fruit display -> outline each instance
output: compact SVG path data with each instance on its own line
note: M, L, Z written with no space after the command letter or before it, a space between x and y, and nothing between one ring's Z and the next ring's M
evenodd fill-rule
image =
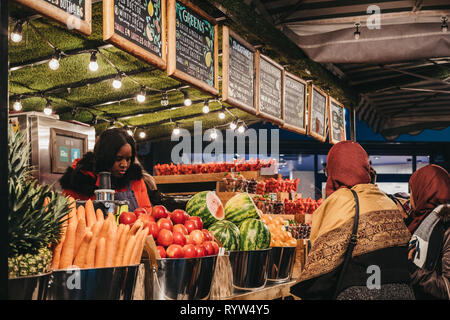
M214 240L210 232L206 229L203 221L200 216L191 216L186 211L179 209L169 212L162 204L152 207L151 212L140 214L133 226L137 223L144 225L144 229L148 229L148 235L152 235L155 241L160 258L195 258L213 255L217 255L219 250L219 246ZM202 197L205 204L203 211L207 210L208 197L205 193L198 196L197 201L190 204L197 203ZM211 211L215 207L211 204Z
M281 201L273 201L269 199L266 197L261 196L257 196L253 198L253 199L258 209L264 214L285 214L285 207L283 202Z
M307 224L303 223L299 223L290 220L288 226L286 226L287 231L289 231L295 239L308 239L310 238L311 226Z
M148 228L144 226L144 222L139 219L129 224L121 224L117 225L113 214L109 213L106 218L101 209L95 210L92 200L87 200L84 206L82 205L76 206L75 202L72 203L70 212L67 216L67 222L64 226L60 243L54 248L54 256L52 262L52 269L55 270L67 269L75 267L82 269L126 266L140 264L146 238L148 234ZM122 214L129 214L125 212Z
M229 221L225 220L218 221L210 226L208 230L219 240L224 248L229 251L235 250L239 250L240 246L240 233L239 229L236 225Z
M315 200L310 198L298 198L300 199L292 200L285 200L284 205L286 214L311 214L319 207L322 202L322 199Z
M271 233L267 225L263 221L256 219L251 218L245 220L240 224L239 229L241 237L240 238L240 251L256 250L265 249L269 248L271 241Z
M269 215L262 215L261 219L269 228L271 235L270 247L293 247L297 245L296 238L292 234L289 229L286 229L285 224L285 220L281 217L273 217Z
M225 206L225 219L239 226L241 222L247 219L253 218L254 219L259 219L259 215L256 206L251 197L248 193L239 193L229 199Z
M297 192L298 186L300 180L299 178L293 179L284 179L280 178L276 179L274 178L270 178L272 179L268 179L264 180L265 186L265 193L287 192Z
M186 212L191 216L195 216L200 217L206 229L210 226L217 221L224 219L224 209L221 200L219 199L214 191L204 191L196 194L187 202L186 207Z
M268 168L274 165L278 165L275 159L264 160L256 159L251 159L247 161L241 159L228 162L197 164L158 164L154 166L154 173L156 176L171 175L197 174L216 173L228 172L233 171L237 172L246 171L257 171L263 168Z
M13 127L9 124L8 131L8 183L9 189L8 200L9 204L8 219L8 278L13 278L43 274L50 271L52 258L51 246L55 245L59 240L64 218L70 210L70 202L68 198L52 191L50 186L39 185L37 181L32 175L32 168L28 163L30 156L30 145L23 134L14 131Z

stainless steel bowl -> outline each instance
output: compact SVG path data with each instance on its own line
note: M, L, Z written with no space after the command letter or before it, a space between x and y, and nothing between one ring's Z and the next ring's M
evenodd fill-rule
M266 285L268 273L268 265L271 248L266 249L245 251L230 251L229 254L230 261L233 273L233 288L244 290L254 290L263 288Z
M268 280L278 282L286 281L290 279L295 261L296 247L273 247L269 256L268 271Z
M59 270L53 271L48 287L46 298L48 300L130 300L132 299L137 277L138 265L131 265L133 266L106 268L78 269L70 270Z
M144 258L143 262L145 267L145 300L201 300L209 298L212 282L217 260L217 256L206 256L208 257L194 258L166 259L157 259L157 268L153 268L149 260Z
M30 276L20 277L16 278L8 279L8 300L44 300L46 293L51 274L51 272L45 274Z

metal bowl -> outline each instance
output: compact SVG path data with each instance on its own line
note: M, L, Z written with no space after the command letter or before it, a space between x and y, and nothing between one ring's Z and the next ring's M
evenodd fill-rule
M212 282L217 260L217 256L206 256L208 257L194 258L164 259L157 259L157 268L153 268L149 259L143 259L145 270L145 300L201 300L209 298Z
M229 251L229 257L233 273L233 288L244 290L254 290L263 288L266 285L268 273L268 265L271 248L266 249L245 251Z
M51 274L51 272L46 273L38 275L21 277L8 279L8 300L44 300L46 293Z
M290 279L295 261L296 247L273 247L269 256L268 271L268 280L272 281L279 282L285 281Z
M49 300L130 300L132 299L137 277L138 265L108 268L79 269L59 270L53 271L48 287L46 299Z

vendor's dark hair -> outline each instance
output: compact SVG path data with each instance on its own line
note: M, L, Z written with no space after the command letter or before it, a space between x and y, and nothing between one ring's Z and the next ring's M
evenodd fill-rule
M127 133L127 131L121 128L106 129L99 137L96 143L94 148L95 164L95 172L110 171L116 159L116 155L122 147L124 145L128 143L132 149L132 156L131 163L135 163L136 151L136 147L135 143L134 138Z

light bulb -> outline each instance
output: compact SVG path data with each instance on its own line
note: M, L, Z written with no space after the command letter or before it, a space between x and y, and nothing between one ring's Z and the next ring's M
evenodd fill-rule
M141 88L141 90L139 94L137 96L137 100L140 104L141 103L145 102L146 99L145 88Z
M441 31L445 33L448 31L447 19L448 21L447 17L442 17L441 21L442 19Z
M20 100L16 100L13 105L13 109L16 111L18 111L22 110L22 104Z
M49 116L50 115L51 115L53 111L52 112L52 107L50 103L51 102L47 102L47 104L43 111L44 113L45 114Z
M167 106L169 103L168 97L166 92L163 92L161 98L161 105L163 106Z
M130 136L133 136L133 131L130 129L128 129L127 132Z
M210 137L211 139L215 140L217 137L217 133L215 129L211 132Z
M191 106L192 104L192 102L187 92L183 92L184 96L184 105L187 106Z
M355 32L354 35L354 37L357 41L360 37L360 32Z
M244 133L245 132L245 128L242 124L240 127L239 125L238 132L240 133Z
M146 137L146 133L143 131L142 130L139 134L139 136L142 140L143 139Z
M237 126L237 125L233 122L230 123L230 128L231 130L235 130Z
M177 126L175 129L174 127L173 134L175 135L179 135L180 134L180 130Z
M89 65L89 69L94 72L97 71L99 66L98 65L97 60L96 53L95 51L91 53L90 61Z
M222 120L225 119L225 114L222 110L221 113L220 111L218 116L220 117L218 118Z
M49 65L50 69L55 70L57 70L58 69L60 64L59 63L59 56L55 55L49 62Z
M15 26L12 33L11 34L11 40L16 43L20 42L22 39L22 23L20 22L18 22Z
M210 109L209 111L209 106L208 105L204 105L203 108L203 113L207 114L208 112L209 114Z
M122 85L122 80L120 75L117 75L115 79L114 79L112 84L115 89L120 89Z

